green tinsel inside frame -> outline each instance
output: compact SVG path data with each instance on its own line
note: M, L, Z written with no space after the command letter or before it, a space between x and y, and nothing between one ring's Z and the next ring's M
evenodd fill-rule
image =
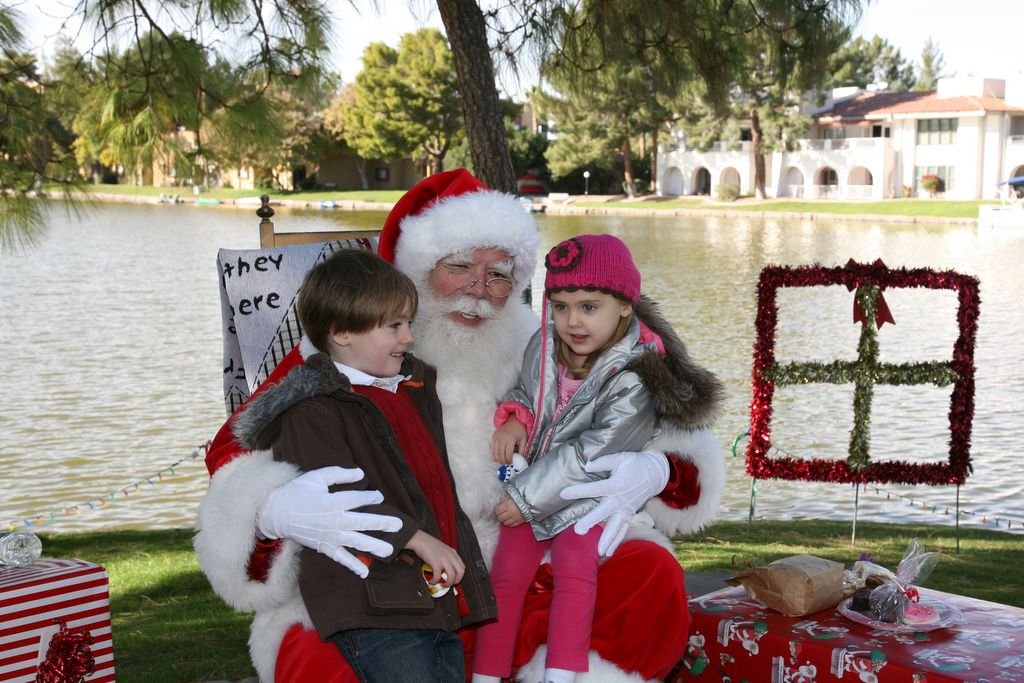
M751 437L747 454L747 472L756 478L843 482L962 484L970 470L969 442L973 408L973 354L979 301L977 279L949 271L889 269L879 260L872 264L859 264L851 261L843 268L824 268L818 265L793 268L767 266L760 275L753 378L754 396L751 407ZM932 384L938 386L954 385L950 408L950 455L949 462L916 464L903 462L871 463L869 444L872 402L875 384L902 385ZM857 360L776 364L774 356L774 339L778 313L775 300L778 287L844 285L855 292L854 319L862 323ZM775 385L812 383L854 384L854 423L850 435L849 456L844 460L769 458L771 405ZM957 290L959 302L957 320L961 331L949 361L890 364L879 363L877 329L885 322L894 323L882 293L885 287L916 287Z

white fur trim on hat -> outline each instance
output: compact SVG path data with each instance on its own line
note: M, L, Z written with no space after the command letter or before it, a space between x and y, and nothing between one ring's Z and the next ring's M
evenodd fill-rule
M540 240L532 217L513 196L490 190L471 192L444 198L418 214L403 218L400 225L401 229L395 252L395 265L418 282L422 282L440 259L455 253L464 253L480 248L497 248L505 251L513 258L513 274L517 282L515 291L519 292L529 284L535 269Z

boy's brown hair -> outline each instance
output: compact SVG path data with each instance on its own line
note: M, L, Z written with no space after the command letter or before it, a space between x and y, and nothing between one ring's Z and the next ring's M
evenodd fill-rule
M343 249L311 268L306 275L300 290L297 307L299 320L305 335L318 350L328 350L328 339L333 332L365 333L396 318L415 315L418 304L418 295L411 279L391 264L369 251L357 249Z

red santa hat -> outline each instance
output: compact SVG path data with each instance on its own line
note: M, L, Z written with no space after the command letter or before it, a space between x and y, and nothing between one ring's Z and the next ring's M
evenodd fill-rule
M436 173L419 182L398 201L386 219L379 239L378 254L418 282L423 282L440 259L455 253L466 253L479 248L496 248L507 252L513 261L513 275L516 281L515 293L521 292L530 283L535 267L540 240L531 215L514 196L492 190L464 169Z

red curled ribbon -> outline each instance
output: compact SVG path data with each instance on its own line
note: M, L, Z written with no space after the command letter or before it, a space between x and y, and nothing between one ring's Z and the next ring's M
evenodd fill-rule
M71 632L63 620L54 619L59 626L59 630L50 641L44 661L39 665L36 676L36 683L80 683L95 670L95 662L90 647L94 641L90 632L86 630Z
M910 603L918 603L920 599L919 593L915 587L909 587L903 591Z
M896 324L883 294L884 285L878 284L879 292L875 314L876 327L880 329L884 323ZM853 304L853 322L865 324L867 320L862 309L858 304L855 296ZM858 280L854 283L846 285L850 291L854 291L862 284L865 279L870 282L876 279L869 276ZM879 257L869 268L873 270L888 271L884 263ZM869 269L850 259L847 264L848 269L861 269L866 270Z

